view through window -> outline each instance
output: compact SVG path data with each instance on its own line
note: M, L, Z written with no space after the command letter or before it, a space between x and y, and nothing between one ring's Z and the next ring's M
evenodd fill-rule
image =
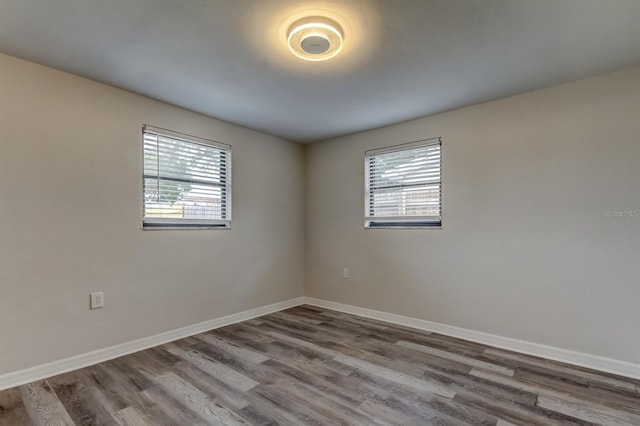
M231 217L231 151L230 146L161 129L145 126L143 130L144 162L144 187L143 191L144 207L143 223L145 228L162 227L230 227Z
M442 223L441 141L439 138L365 152L365 226L370 228L379 227L439 227Z

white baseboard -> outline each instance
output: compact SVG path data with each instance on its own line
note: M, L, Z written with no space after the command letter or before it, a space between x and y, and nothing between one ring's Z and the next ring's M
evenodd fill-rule
M297 306L304 303L304 297L299 297L233 314L161 333L129 342L78 355L17 371L0 375L0 391L6 389L92 365L169 342L207 331Z
M490 334L385 312L309 297L299 297L199 323L121 344L6 374L0 375L0 391L6 389L92 365L193 335L304 304L333 310L432 332L443 334L500 348L593 369L636 379L640 379L640 365L608 358L568 350Z
M636 379L640 379L640 364L636 364L618 360L564 349L511 338L504 337L467 329L389 313L310 297L304 297L304 303L310 305L383 321L414 328L421 330L438 333L479 343L499 348L593 369Z

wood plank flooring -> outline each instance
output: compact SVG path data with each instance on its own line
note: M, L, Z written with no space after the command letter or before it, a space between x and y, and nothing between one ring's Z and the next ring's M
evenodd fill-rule
M616 376L489 347L479 344L314 307L302 306L184 339L93 366L0 392L0 425L276 425L462 425L565 424L640 425L640 381Z

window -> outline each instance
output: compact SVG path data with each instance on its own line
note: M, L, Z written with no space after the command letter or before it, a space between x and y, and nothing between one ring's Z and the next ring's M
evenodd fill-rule
M365 152L365 187L365 226L369 228L408 227L441 227L441 142L439 138Z
M144 211L143 228L229 228L231 221L231 153L230 146L149 126L143 126L143 153L144 161L143 194Z

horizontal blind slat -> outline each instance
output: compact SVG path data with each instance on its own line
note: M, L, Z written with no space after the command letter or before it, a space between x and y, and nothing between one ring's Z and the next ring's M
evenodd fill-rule
M194 142L145 131L143 137L144 173L144 222L161 226L165 222L173 224L179 222L224 221L230 219L230 150L199 142Z
M441 146L438 142L409 148L401 147L395 152L390 148L381 153L368 153L366 158L365 213L367 220L380 217L386 220L413 220L417 218L441 218Z

